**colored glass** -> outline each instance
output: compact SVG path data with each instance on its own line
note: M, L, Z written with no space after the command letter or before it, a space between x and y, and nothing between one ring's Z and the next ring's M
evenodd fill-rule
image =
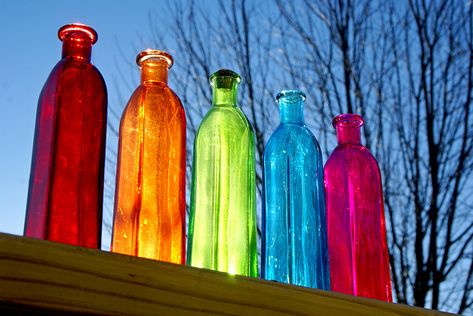
M304 123L303 110L305 96L302 92L295 90L286 90L278 94L277 99L280 111L280 124L270 138L266 146L264 154L264 191L263 214L262 251L262 272L265 279L322 289L330 289L329 281L325 202L325 196L323 182L323 166L320 148L316 139Z
M168 53L156 50L146 50L137 55L137 63L141 68L141 83L131 97L123 113L120 125L113 231L111 250L115 252L175 263L185 263L185 183L186 125L184 109L178 97L167 85L168 69L173 65L173 59Z
M219 70L209 78L213 89L213 106L204 118L197 133L194 146L193 171L188 238L188 254L187 263L193 266L217 270L229 273L256 277L258 272L257 268L255 182L255 140L253 130L246 117L237 105L237 87L240 80L239 75L229 70Z
M392 298L384 213L381 178L379 167L375 159L371 154L360 142L360 128L363 124L363 118L356 114L343 114L336 117L332 122L337 131L338 145L329 158L325 166L325 182L327 209L328 239L332 290L353 295L373 298L390 302Z
M92 46L97 41L97 33L90 27L80 24L70 24L59 28L58 36L63 43L62 58L51 72L41 92L38 105L24 234L25 236L54 241L91 248L99 248L101 243L103 184L107 104L106 86L100 72L90 63Z

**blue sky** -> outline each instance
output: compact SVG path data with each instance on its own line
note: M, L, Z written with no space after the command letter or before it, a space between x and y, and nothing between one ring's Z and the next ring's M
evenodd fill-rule
M128 88L120 85L118 69L125 69L124 73L130 76L130 82L137 81L140 71L130 71L129 62L133 62L139 50L151 47L148 14L151 9L158 9L166 3L162 1L56 1L48 0L36 1L16 0L2 2L0 13L0 39L2 43L0 53L0 180L0 231L20 235L23 231L28 184L37 102L42 87L53 67L60 60L62 44L57 37L57 30L64 24L79 22L92 26L99 34L98 42L93 46L92 62L101 72L107 84L110 103L117 94L115 89L123 89L122 94L127 97L131 94ZM156 21L159 26L166 21Z

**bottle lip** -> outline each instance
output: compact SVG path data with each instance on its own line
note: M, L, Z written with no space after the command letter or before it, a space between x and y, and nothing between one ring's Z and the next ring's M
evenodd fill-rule
M240 83L241 79L240 75L233 71L228 69L220 69L212 74L209 79L211 83L217 77L229 77L234 79L238 83Z
M173 65L173 58L170 54L165 51L161 50L150 49L146 49L138 54L136 58L136 62L139 67L141 67L143 62L150 59L155 58L161 59L165 61L170 69Z
M90 38L92 44L96 43L98 39L98 35L96 31L91 27L87 25L80 23L74 23L70 24L67 24L61 27L58 31L58 38L63 42L67 35L68 34L72 32L78 32L82 33L86 35Z
M340 125L350 127L361 127L364 123L362 116L358 114L350 113L348 114L341 114L337 116L332 120L332 124L334 128L335 128Z
M277 94L276 99L277 102L280 102L281 99L284 99L285 103L295 103L306 100L306 96L302 91L298 90L282 90Z

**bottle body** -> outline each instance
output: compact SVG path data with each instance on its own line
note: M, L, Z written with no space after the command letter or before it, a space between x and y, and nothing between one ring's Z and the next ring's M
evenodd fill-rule
M192 179L190 217L188 236L188 264L197 267L212 269L230 273L257 277L256 216L255 155L254 150L255 142L254 133L247 119L243 113L235 104L231 104L224 103L214 104L201 123L195 139ZM236 96L236 87L234 92Z
M185 255L185 165L186 143L186 126L184 109L179 99L163 80L144 80L132 95L123 113L120 125L113 232L111 250L115 252L175 263L184 263ZM142 71L157 71L151 67L160 67L159 62L155 65L142 65ZM149 59L146 63L153 63Z
M91 248L100 248L102 216L103 182L107 104L107 95L104 81L98 70L91 64L89 59L66 54L55 67L47 80L39 98L37 114L25 227L25 236L54 241ZM65 39L64 46L68 45L67 41L74 41L79 35L75 34L72 38ZM88 53L90 58L91 41Z
M388 253L386 241L386 234L381 179L379 168L376 161L366 148L359 143L359 129L362 123L361 117L354 115L341 115L334 120L339 140L339 144L329 158L324 169L327 207L328 236L332 290L344 293L383 300L388 302L392 301Z
M328 251L327 246L325 203L325 196L323 184L323 167L321 153L317 140L302 121L285 122L284 118L281 123L270 138L266 146L264 154L264 189L263 212L262 252L263 277L269 280L322 289L329 289ZM293 103L286 108L280 103L287 102L286 97L279 98L280 106L280 111L297 110L298 105ZM282 91L285 93L294 91ZM282 119L285 114L281 113Z

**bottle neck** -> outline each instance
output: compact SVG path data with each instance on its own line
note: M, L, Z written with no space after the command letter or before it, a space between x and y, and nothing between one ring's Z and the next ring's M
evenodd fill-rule
M237 104L237 92L238 80L232 77L228 76L223 76L221 77L217 77L213 78L212 82L212 89L213 97L212 104L216 106L224 106L235 107Z
M346 126L336 126L338 144L361 144L361 136L360 127Z
M276 100L279 105L280 119L281 125L286 123L291 124L304 124L304 120L303 113L304 103L306 96L302 91L298 90L283 90L276 95Z
M279 102L280 118L280 122L284 124L285 123L300 124L304 124L303 109L304 103L302 100L295 102L285 102L284 100Z
M158 83L160 82L166 84L168 83L168 63L164 60L160 58L151 58L141 63L141 83Z
M62 58L66 58L70 57L79 60L90 62L91 59L92 45L91 39L81 34L70 34L64 39L63 43L62 54Z
M360 115L356 114L342 114L333 119L333 126L336 127L338 144L361 144L361 133L360 129L363 124L363 119Z

